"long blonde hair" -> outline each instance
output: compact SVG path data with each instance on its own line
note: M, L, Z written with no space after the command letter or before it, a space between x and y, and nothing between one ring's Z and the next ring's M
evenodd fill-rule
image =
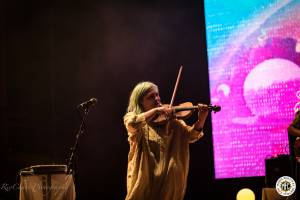
M129 103L127 108L127 112L133 112L137 114L139 114L143 112L143 109L141 103L143 97L148 93L150 89L155 88L158 86L153 83L148 81L144 81L146 82L141 82L136 85L132 91L129 99Z

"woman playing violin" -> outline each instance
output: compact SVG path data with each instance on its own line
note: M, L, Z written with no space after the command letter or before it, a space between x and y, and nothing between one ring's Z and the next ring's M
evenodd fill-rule
M198 120L191 126L187 125L182 119L176 119L174 109L170 107L161 106L161 101L158 87L154 84L150 82L141 82L136 85L131 94L127 111L124 117L124 123L128 133L128 140L130 147L128 157L127 180L127 193L126 200L150 200L154 199L173 200L183 200L186 188L189 165L189 144L198 140L204 135L202 130L208 115L209 110L207 105L198 104ZM153 123L154 119L159 115L164 115L168 120L163 124L157 124Z

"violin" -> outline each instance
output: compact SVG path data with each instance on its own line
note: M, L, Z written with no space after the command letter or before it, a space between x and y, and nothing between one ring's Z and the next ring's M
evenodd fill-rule
M180 119L185 119L189 118L192 114L194 110L198 109L198 106L194 106L191 102L186 102L181 104L177 106L172 106L174 101L175 96L178 86L179 80L181 76L183 66L181 64L179 71L176 82L173 92L170 105L168 105L166 104L161 106L166 106L174 109L175 118ZM163 114L161 114L154 118L153 123L158 124L164 124L169 119ZM213 105L208 105L209 112L210 111L219 112L221 109L221 107L216 105L212 106Z
M172 108L174 109L174 117L177 119L186 119L190 117L194 111L198 109L198 106L194 106L191 102L184 102L186 103L182 103L177 106L173 106ZM153 121L153 123L158 124L162 124L166 123L168 119L164 114L159 114ZM219 112L221 109L221 107L217 105L207 105L209 111L214 111L214 113ZM170 107L170 105L166 104L165 104L161 106Z

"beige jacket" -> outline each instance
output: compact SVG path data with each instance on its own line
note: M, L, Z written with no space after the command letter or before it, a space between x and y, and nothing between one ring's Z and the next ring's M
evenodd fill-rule
M126 200L183 200L186 188L189 165L189 144L196 141L203 136L203 132L199 132L193 129L193 127L186 125L184 121L180 120L170 120L165 126L157 127L150 126L145 120L145 117L129 112L124 117L124 123L128 132L128 141L130 146L130 150L128 156L127 183L127 193Z

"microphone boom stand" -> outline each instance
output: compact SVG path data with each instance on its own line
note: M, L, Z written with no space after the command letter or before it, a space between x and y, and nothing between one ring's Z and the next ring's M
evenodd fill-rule
M87 129L86 126L86 120L89 112L89 108L88 106L84 106L83 117L80 113L78 109L77 109L81 117L81 121L79 129L77 132L74 144L72 148L71 149L70 158L69 156L67 167L67 174L73 174L74 181L75 185L75 189L76 193L78 193L77 188L76 190L78 181L77 178L77 171L78 163L77 165L78 160L77 151L78 146L79 138L85 131Z

